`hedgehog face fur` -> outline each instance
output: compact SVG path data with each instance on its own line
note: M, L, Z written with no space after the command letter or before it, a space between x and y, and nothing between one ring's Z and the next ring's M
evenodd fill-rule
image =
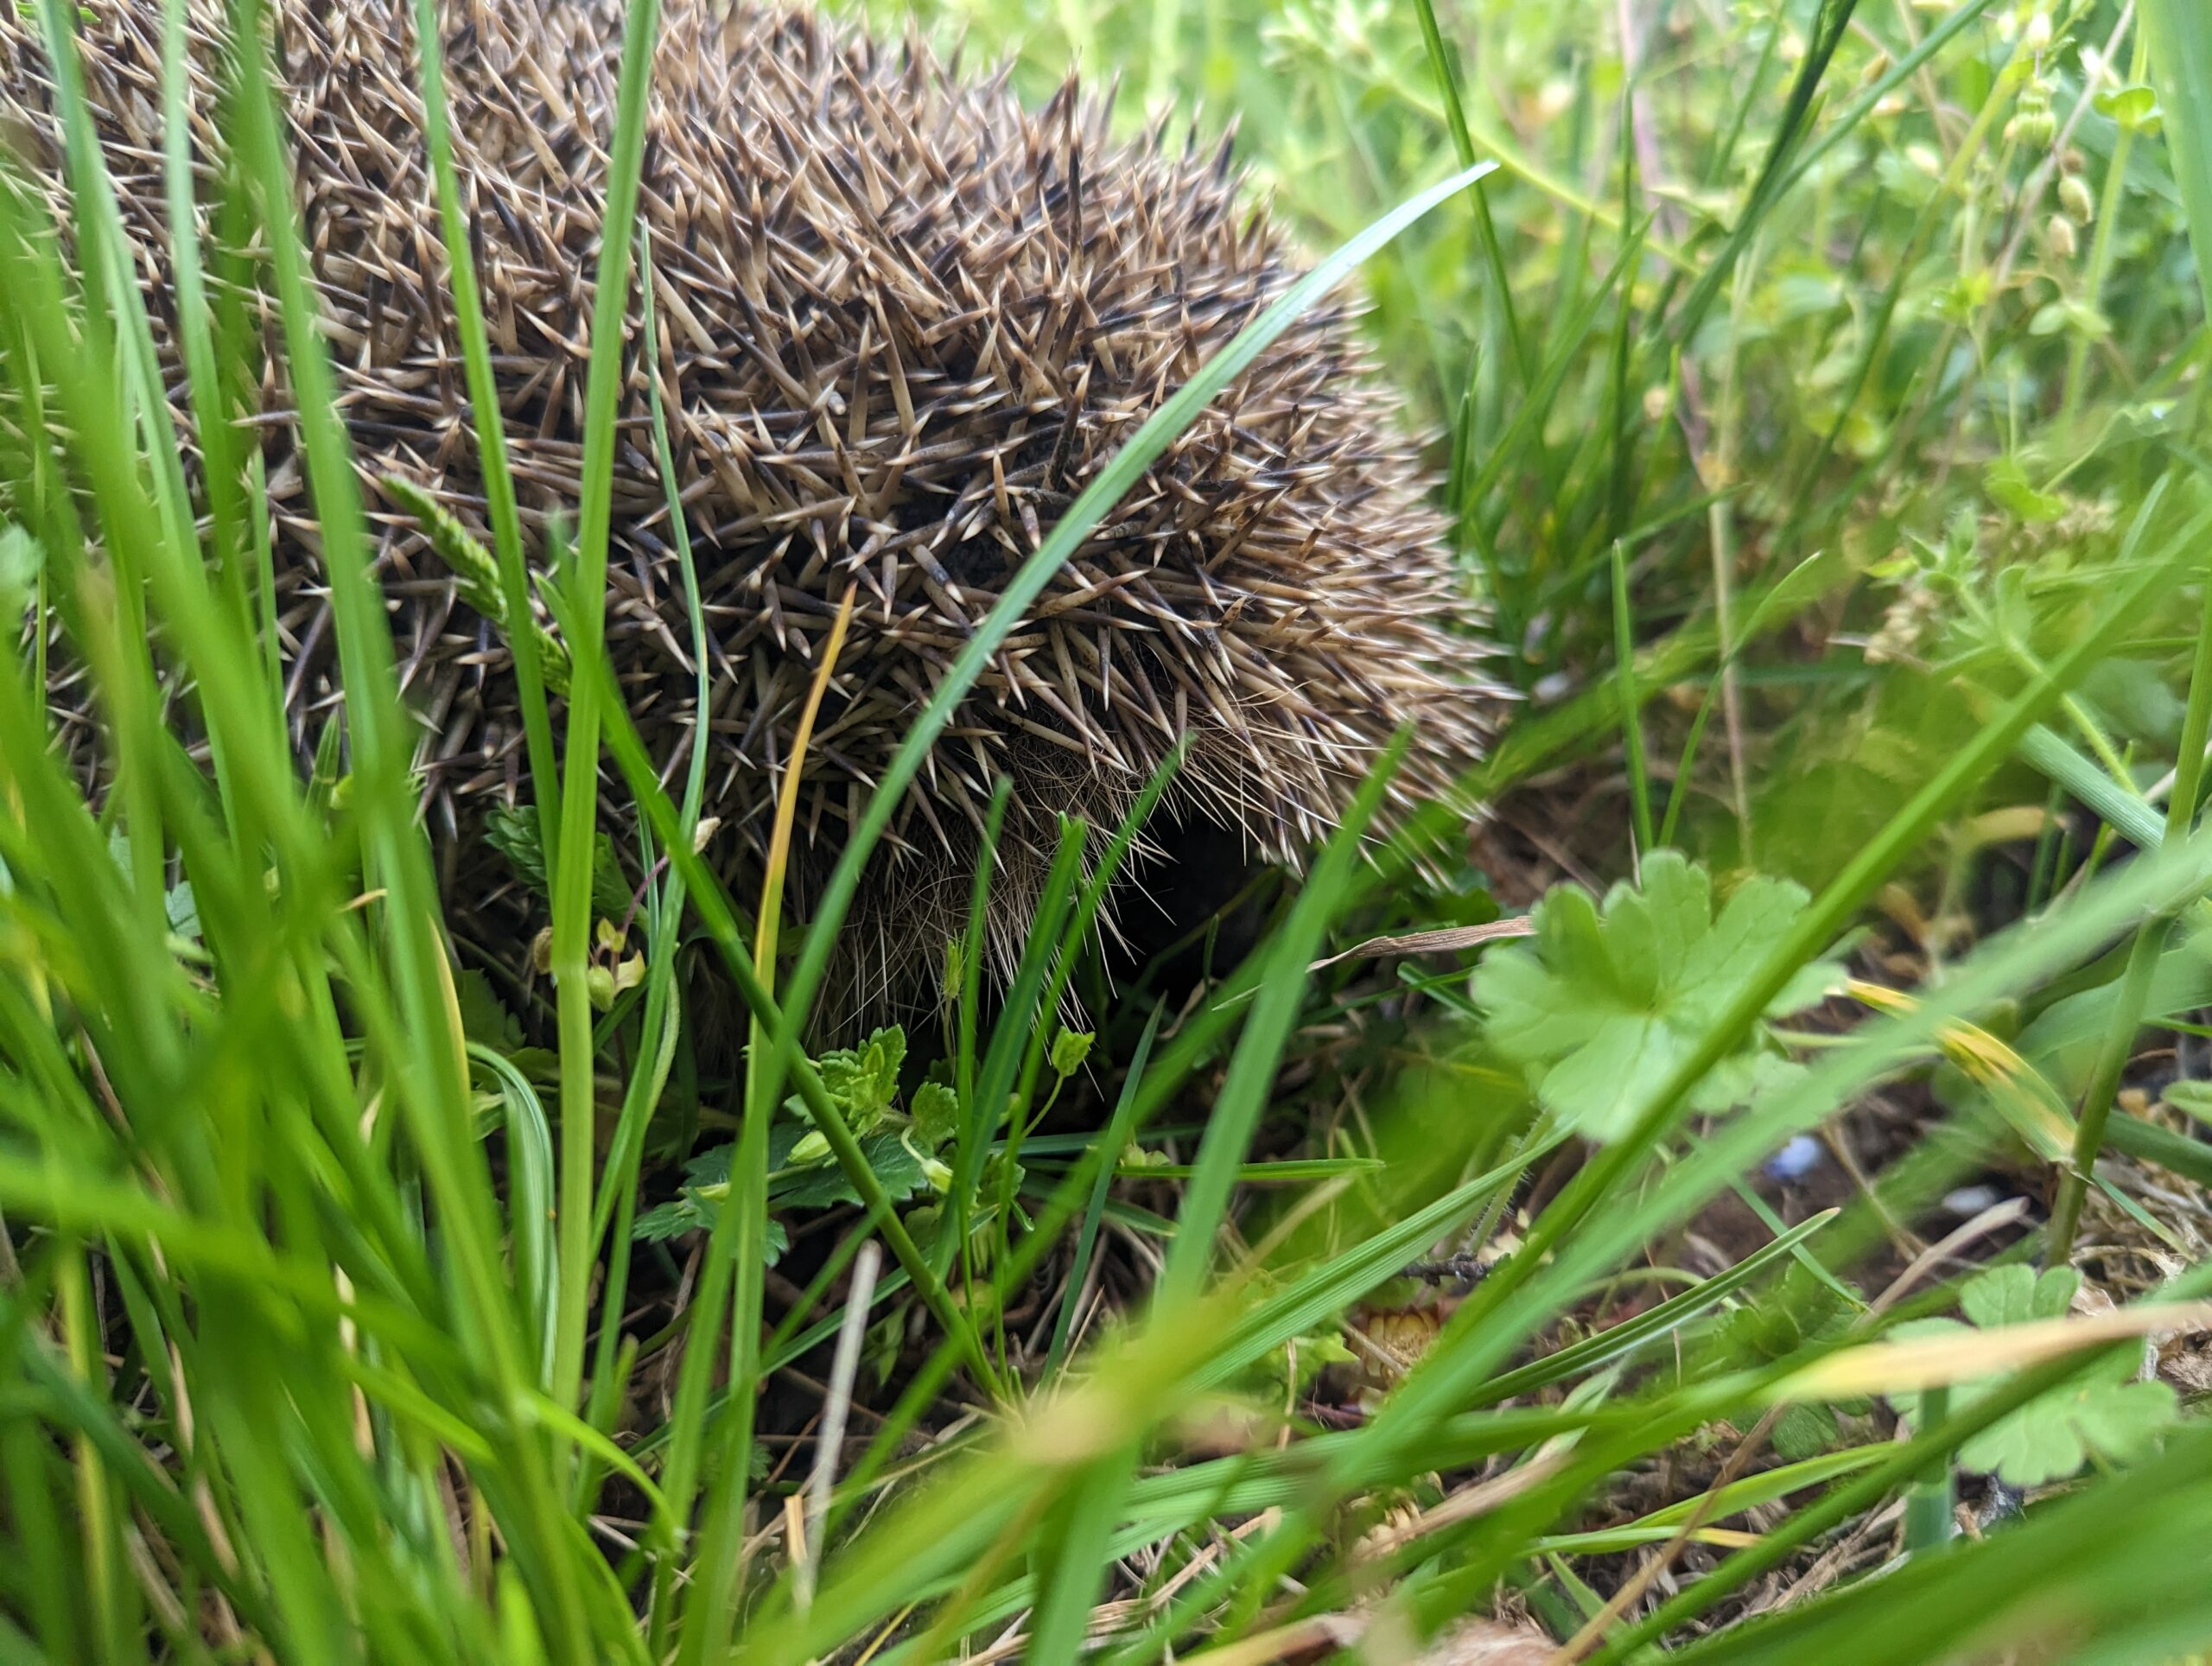
M774 793L806 689L847 589L856 605L806 764L793 896L801 912L902 734L1004 582L1124 438L1298 275L1280 232L1240 203L1227 156L1109 140L1104 105L1066 88L1033 113L997 79L965 80L914 41L893 49L806 16L673 0L658 48L641 215L650 227L658 335L647 342L632 302L606 636L635 722L672 774L704 743L715 858L744 896L768 841ZM926 988L963 914L994 779L1013 780L992 897L995 953L1018 944L1063 811L1110 827L1180 734L1192 736L1176 812L1234 829L1258 858L1295 865L1403 718L1425 731L1399 794L1431 792L1478 748L1492 696L1463 669L1480 651L1421 474L1340 308L1322 308L1291 329L1185 432L1080 549L971 692L904 804L864 887L855 995L911 998ZM488 536L418 99L411 0L278 0L273 28L300 202L372 512L435 830L461 849L483 808L527 790L507 652L378 480L408 479ZM537 535L576 500L587 337L622 26L619 0L484 0L445 7L456 150L526 529ZM160 7L117 0L83 22L85 72L186 429L159 171ZM312 513L288 423L262 423L295 733L304 751L335 709L334 660ZM35 28L12 6L0 15L0 121L66 224L51 89ZM710 709L696 711L689 625L648 424L648 377L662 391L712 639ZM192 0L201 160L214 169L213 99L227 73L221 7ZM82 714L65 719L87 774L95 769Z

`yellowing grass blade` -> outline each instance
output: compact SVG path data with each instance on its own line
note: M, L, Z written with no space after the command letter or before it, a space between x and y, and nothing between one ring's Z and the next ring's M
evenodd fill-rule
M1770 1402L1824 1400L1942 1388L2041 1363L2104 1343L2161 1332L2192 1332L2212 1328L2212 1301L2147 1304L2098 1314L2044 1320L1990 1330L1972 1330L1845 1350L1782 1380L1769 1391Z

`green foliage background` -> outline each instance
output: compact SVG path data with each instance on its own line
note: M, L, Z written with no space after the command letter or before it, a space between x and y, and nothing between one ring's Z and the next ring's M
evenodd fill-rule
M9 1659L1416 1658L1427 1638L1487 1622L1567 1660L2185 1656L2211 1637L2212 1437L2198 1407L2143 1372L2145 1334L2202 1327L2212 1280L2182 1214L2212 1180L2180 1083L2139 1117L2120 1093L2197 1033L2212 837L2198 815L2212 693L2203 266L2212 233L2212 40L2188 1L1569 0L932 7L918 25L1009 55L1028 90L1120 74L1125 130L1160 120L1234 151L1325 266L1255 327L1364 271L1378 371L1431 437L1471 588L1518 697L1498 750L1468 784L1510 816L1567 804L1557 843L1575 873L1621 881L1553 891L1524 944L1452 935L1495 919L1508 874L1471 861L1440 815L1384 849L1365 841L1381 777L1203 999L1105 987L1086 930L1135 823L1071 829L1004 1000L967 993L948 1014L944 1068L902 1071L904 1035L811 1058L800 1044L864 849L756 969L753 898L728 898L693 854L696 779L671 798L627 724L597 633L608 513L614 309L652 253L631 238L651 1L630 8L575 561L542 581L571 629L516 635L534 802L500 847L545 901L556 1015L533 1030L455 967L289 187L258 67L226 113L238 162L229 206L261 227L331 563L346 729L296 780L254 569L250 492L192 501L165 388L97 169L74 177L71 261L14 188L0 188L0 595L60 616L94 680L115 789L95 805L54 762L41 627L0 687L0 1650ZM884 811L1049 569L1257 339L1181 390L1056 527L917 724L874 808ZM883 1370L865 1432L819 1447L820 1490L760 1461L759 1389L845 1335ZM1790 1223L1774 1208L1770 1160L1880 1093L1918 1108L1910 1135L1840 1209ZM1415 1263L1458 1257L1414 1358L1390 1363L1343 1428L1319 1415L1315 1364L1371 1363L1357 1314L1405 1304ZM1944 1230L1938 1201L1962 1179L1999 1173L2028 1200L2020 1229L1892 1281L1898 1222ZM2084 1220L2127 1218L2159 1245L2157 1278L2101 1329L2069 1320ZM743 1079L703 1085L687 1066L687 944L719 962L751 1027ZM199 251L178 262L194 400L246 361L238 320L197 289ZM490 612L519 619L529 582L490 452L495 548L451 554ZM1878 918L1921 921L1910 992L1834 997ZM1893 1567L1769 1601L1853 1530L1881 1529ZM1958 1537L1955 1504L1989 1470L2035 1490ZM1739 1204L1759 1224L1725 1266L1692 1252L1707 1211ZM829 1221L807 1288L769 1278L796 1224ZM490 385L467 269L454 275L473 386ZM165 724L167 690L189 682L204 770ZM1046 1124L1062 1093L1093 1092L1103 1130ZM601 792L620 792L634 848L594 836ZM634 1324L626 1299L656 1268L677 1294ZM434 118L448 236L465 231ZM568 701L565 759L545 722L547 690ZM72 9L38 0L40 27L65 41ZM1059 1021L1071 989L1091 1001L1084 1032ZM1663 1470L1679 1494L1653 1504L1637 1479Z

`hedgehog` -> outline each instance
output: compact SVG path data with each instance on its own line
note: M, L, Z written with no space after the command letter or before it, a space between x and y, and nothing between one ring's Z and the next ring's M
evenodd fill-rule
M1008 578L1140 423L1300 274L1292 239L1244 191L1230 143L1172 142L1164 119L1126 143L1072 78L1039 109L908 35L894 44L804 13L669 0L657 46L642 190L656 329L633 292L626 324L605 639L630 715L673 779L704 747L710 858L741 897L758 884L798 715L849 596L849 625L804 764L787 904L803 916L898 743ZM1402 722L1421 736L1391 790L1398 810L1440 792L1483 747L1497 697L1481 676L1480 608L1455 565L1419 454L1360 340L1351 303L1310 311L1211 404L1084 540L962 703L873 856L847 937L848 1007L927 1001L967 909L995 782L1011 783L988 892L991 948L1001 969L1018 949L1065 813L1111 826L1173 747L1187 747L1147 857L1173 862L1177 827L1225 832L1250 860L1296 868ZM372 525L429 821L457 890L490 814L528 795L508 639L433 547L424 500L488 541L484 490L425 144L411 0L277 0L270 27L299 207ZM623 23L620 0L453 0L442 10L455 154L524 525L537 563L578 497L585 363ZM161 176L161 6L118 0L83 11L79 48L181 432L189 435ZM304 765L340 706L327 591L266 299L256 295L270 351L253 425L262 451L290 722ZM0 8L0 125L21 175L68 224L49 68L34 20ZM224 166L215 104L232 48L221 5L188 8L203 203ZM705 709L651 411L658 392L709 639ZM88 704L60 648L52 703L67 747L88 781L100 767Z

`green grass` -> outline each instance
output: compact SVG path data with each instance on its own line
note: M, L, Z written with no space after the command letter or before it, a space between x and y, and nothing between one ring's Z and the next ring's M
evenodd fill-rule
M2045 1645L2073 1659L2169 1660L2212 1640L2196 1545L2212 1527L2201 1410L2160 1382L2123 1385L2140 1344L2072 1332L2054 1354L1967 1332L1933 1381L1905 1379L1891 1333L1985 1310L2005 1263L2075 1263L2124 1309L2212 1296L2191 1105L2211 995L2212 836L2199 813L2212 693L2205 383L2212 61L2182 0L1636 6L1135 1L1036 18L1007 0L924 16L1014 57L1041 93L1068 66L1125 72L1118 120L1135 131L1163 102L1208 132L1233 111L1257 187L1319 251L1313 272L1166 400L1007 584L914 725L810 915L732 894L695 852L705 754L678 788L644 750L602 647L620 321L653 251L633 232L656 7L630 11L597 277L582 492L563 578L532 581L473 283L452 300L478 417L493 549L461 553L510 622L534 583L563 628L561 744L534 629L513 629L556 1011L526 1036L457 956L416 815L408 715L372 585L366 526L259 65L227 107L235 166L198 175L174 139L161 162L174 218L257 227L331 575L345 736L304 782L283 723L265 519L241 437L213 420L251 372L260 322L233 303L225 255L188 235L174 253L184 386L165 386L73 75L60 76L74 220L63 243L0 174L0 589L32 625L0 682L0 1656L46 1659L1281 1658L1293 1646L1371 1644L1373 1658L1484 1617L1586 1660L1940 1660ZM1194 415L1305 308L1363 275L1380 374L1431 441L1471 587L1519 703L1470 789L1505 830L1470 850L1452 814L1370 836L1396 751L1300 881L1265 894L1258 943L1198 990L1109 983L1092 951L1104 895L1175 760L1117 829L1066 828L1027 943L987 999L977 930L957 957L940 1081L899 1062L906 1038L804 1039L870 849L893 806L1052 574ZM810 1579L794 1576L787 1502L804 1491L849 1269L869 1239L889 1251ZM634 989L594 991L602 800L637 833L644 962ZM57 750L43 687L51 636L94 689L111 789L89 801ZM1372 937L1482 924L1568 874L1534 932L1448 952L1331 957ZM754 1044L739 1080L698 1080L691 1009L710 959ZM1942 1200L1993 1176L2022 1222L1891 1282L1957 1222ZM1860 1171L1816 1208L1767 1167L1800 1135L1834 1135ZM463 232L435 58L424 137L443 226ZM187 480L171 400L215 438L205 487ZM1845 963L1911 998L1822 1005ZM168 110L187 108L181 0L168 7ZM2008 1520L1971 1459L1999 1447L2025 1510ZM1376 1339L1415 1312L1421 1345L1391 1363Z

